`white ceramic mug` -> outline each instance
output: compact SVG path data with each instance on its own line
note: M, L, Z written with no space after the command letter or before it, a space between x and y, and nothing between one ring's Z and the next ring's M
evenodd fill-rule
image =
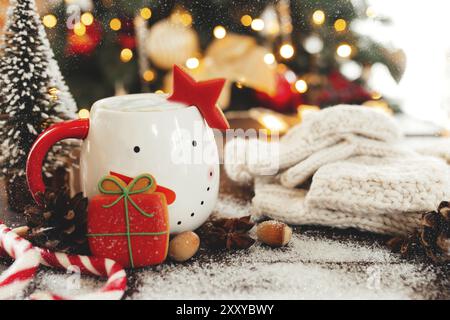
M83 192L88 198L99 193L97 185L100 179L111 172L132 178L142 173L150 173L155 177L158 184L175 192L176 199L169 207L169 221L172 233L195 229L204 223L214 208L218 196L219 182L219 158L213 132L206 123L196 107L168 101L166 95L152 94L136 94L109 98L98 101L92 107L89 119L82 119L60 123L50 128L39 136L30 153L27 165L27 177L30 189L34 198L37 191L43 191L45 187L42 181L42 162L46 153L57 141L68 138L76 138L83 139L81 155L81 183Z

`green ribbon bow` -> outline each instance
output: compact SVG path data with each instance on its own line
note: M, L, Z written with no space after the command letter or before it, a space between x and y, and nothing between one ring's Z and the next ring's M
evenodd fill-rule
M130 233L129 211L128 204L129 203L142 215L149 218L153 217L155 213L147 213L138 206L130 196L143 193L151 189L155 182L153 178L148 174L141 174L132 180L132 181L129 185L124 187L115 179L111 177L105 177L100 180L98 187L101 193L109 195L119 195L111 204L101 206L104 208L110 208L116 205L123 199L124 201L125 213L126 229L126 233L106 233L88 234L87 237L112 236L126 236L127 240L130 262L132 269L134 266L134 262L131 243L131 236L163 235L167 233L167 231L161 232L150 232ZM133 189L137 182L142 179L146 179L150 182L146 186L140 189L134 190ZM120 190L107 190L103 188L103 183L106 181L110 181Z

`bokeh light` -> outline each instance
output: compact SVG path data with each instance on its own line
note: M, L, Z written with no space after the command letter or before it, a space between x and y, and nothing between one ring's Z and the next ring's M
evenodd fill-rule
M340 44L337 49L336 52L339 57L346 58L350 57L350 56L352 53L352 47L348 44L347 44L343 43L345 44Z
M143 74L143 79L147 82L151 82L155 79L155 75L154 71L150 70L146 70Z
M317 25L322 25L325 21L325 13L321 10L317 10L313 13L312 17L313 23Z
M241 23L242 25L247 27L251 26L253 20L251 16L247 14L241 17Z
M291 44L287 43L288 44L283 44L280 48L280 54L283 58L287 59L291 58L294 54L295 51L293 46Z
M198 68L200 63L198 58L193 57L188 59L187 59L186 63L186 67L190 69L194 69Z
M274 54L270 53L266 53L264 56L264 62L269 65L273 64L275 62L275 58Z
M80 23L76 23L73 30L76 35L79 36L84 36L86 33L86 26L84 24Z
M334 27L337 32L341 32L345 30L346 30L347 26L347 22L343 19L337 19L334 24Z
M94 22L94 18L93 14L89 12L86 12L81 15L81 22L86 26L90 26Z
M110 24L110 28L115 31L117 31L121 29L122 25L121 20L117 18L113 18L112 20L111 18Z
M56 16L52 14L47 14L49 15L45 15L42 20L45 27L50 28L54 28L57 24L57 20Z
M121 61L125 63L130 61L133 57L133 53L131 49L127 48L123 48L120 54L120 57Z
M251 28L256 31L261 31L263 30L265 25L263 20L258 18L256 19L254 19L251 24Z
M305 80L301 79L300 79L296 81L295 85L295 89L300 93L304 93L308 90L308 86Z
M90 115L90 111L87 109L80 109L78 112L78 117L81 119L88 119Z
M218 39L222 39L226 36L227 32L225 28L223 26L219 25L215 27L213 31L214 37Z
M150 8L146 7L145 7L140 10L140 15L143 19L147 20L151 18L152 14L152 12Z

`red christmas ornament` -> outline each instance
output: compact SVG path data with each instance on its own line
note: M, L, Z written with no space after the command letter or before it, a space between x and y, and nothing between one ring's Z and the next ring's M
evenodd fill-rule
M167 99L171 101L178 102L197 107L209 126L216 129L223 130L229 129L229 125L222 111L216 104L225 82L225 79L217 79L197 82L179 67L175 65L173 71L174 84L173 87L173 94Z
M359 84L348 80L337 70L333 70L327 75L325 83L323 86L318 92L317 96L312 101L308 101L308 103L322 105L322 106L333 105L342 103L349 104L359 104L372 99L371 96L367 90Z
M157 186L153 176L144 174L135 178L128 184L114 176L106 176L99 183L100 194L90 199L88 210L88 222L87 226L88 232L89 246L93 255L98 257L109 258L126 267L140 267L158 264L163 262L167 255L169 239L169 225L167 204L164 194L155 191Z
M78 55L88 55L92 53L101 41L102 37L102 29L100 23L95 21L89 26L85 26L86 30L83 35L79 35L75 34L73 30L69 31L67 37L67 46L66 48L67 54Z
M125 34L122 34L118 35L118 41L121 47L124 48L135 49L136 45L136 39L134 35Z
M132 49L132 50L136 48L136 38L134 28L134 20L127 17L121 17L120 20L122 22L122 26L120 31L117 35L117 39L119 44L122 48L127 48Z
M264 92L257 91L255 95L258 101L263 107L271 109L278 112L284 113L295 112L297 106L302 103L302 96L298 93L293 91L291 83L288 82L283 74L277 74L276 87L276 91L274 95L270 95Z

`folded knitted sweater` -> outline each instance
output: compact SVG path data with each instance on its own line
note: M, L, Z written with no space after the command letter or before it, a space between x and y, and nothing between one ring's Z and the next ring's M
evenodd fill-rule
M450 195L449 167L441 160L429 157L416 156L407 158L401 157L380 158L368 157L357 157L323 166L314 175L309 191L301 189L282 187L277 177L260 177L255 180L255 196L252 201L255 218L269 217L293 224L317 224L345 228L352 227L373 232L387 234L405 234L417 227L422 213L427 211L434 210L442 200L447 199Z
M224 163L226 172L231 179L239 183L251 183L254 177L281 173L282 177L281 182L284 186L295 187L306 181L322 165L351 157L360 155L379 156L388 156L413 153L398 145L401 132L393 119L378 111L359 106L338 105L310 115L300 124L294 127L277 142L268 142L252 139L238 138L226 144Z

